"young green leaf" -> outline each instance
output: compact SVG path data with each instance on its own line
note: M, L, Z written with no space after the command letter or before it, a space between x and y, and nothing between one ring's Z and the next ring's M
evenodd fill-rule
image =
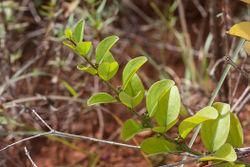
M124 91L124 92L128 94L129 96L134 97L135 97L136 95L137 97L138 98L134 99L134 106L136 106L143 100L145 89L144 91L144 87L140 79L136 73L135 73L129 82L129 84L128 85ZM138 94L139 92L141 92L138 97Z
M76 47L75 51L79 53L80 55L85 56L87 55L91 47L92 43L90 42L79 42Z
M244 140L243 134L243 130L241 126L240 122L238 118L235 114L231 112L230 115L230 127L229 134L227 139L227 143L230 143L233 147L237 148L241 148L243 146Z
M104 56L103 61L103 63L111 63L115 61L115 60L111 53L109 52Z
M169 152L177 151L174 145L166 140L161 138L151 137L152 138L148 138L144 140L141 144L141 149L146 153L149 155L156 154L164 153Z
M81 42L83 40L84 30L85 21L84 20L80 20L75 27L73 35L73 41L77 43Z
M110 63L103 63L99 65L98 69L98 73L101 78L106 81L111 79L116 73L118 70L119 66L117 62L114 62Z
M228 33L231 35L238 36L247 40L250 41L250 31L249 33L250 26L250 22L241 22L237 24L236 24L232 27L230 29Z
M128 119L130 120L125 120L127 121L123 124L125 125L123 126L121 135L122 139L126 141L134 137L137 133L147 130L151 129L149 128L143 128L141 124L140 124L136 121L132 119Z
M130 80L136 72L147 60L147 58L143 56L139 57L133 59L129 61L123 71L122 80L124 90L125 88L126 90L126 86L127 87Z
M108 103L117 102L117 101L114 97L107 93L98 93L94 95L88 100L87 105L88 103L88 107L89 106L101 103Z
M158 103L158 99L163 92L175 85L174 81L166 79L167 80L162 80L155 83L149 88L148 93L146 99L146 104L149 115L151 118L153 115L155 110Z
M208 106L198 112L193 116L188 118L181 122L181 123L178 128L180 134L182 138L186 138L187 135L198 125L203 122L208 120L215 119L218 117L218 113L216 109L212 107Z
M217 119L213 120L209 120L203 123L201 129L201 138L203 143L207 149L211 152L218 150L226 141L229 133L230 123L230 106L227 104L218 102L212 105L217 110L219 115L218 115Z
M227 161L232 162L236 160L237 158L237 156L233 148L230 144L226 143L227 144L222 145L215 153L213 156L203 157L205 158L200 158L199 161L209 161L214 160Z
M119 98L123 104L127 106L127 107L134 108L135 108L135 106L139 104L139 96L141 96L142 92L138 92L138 94L136 96L132 97L123 91L119 93Z
M162 94L159 98L158 103L154 116L153 116L157 123L161 126L167 126L171 123L176 120L179 114L180 110L180 97L178 89L176 86L171 87L173 88L168 89L164 92Z
M63 44L72 49L73 50L77 49L76 48L75 46L71 45L68 43L64 41L63 40Z
M69 39L71 39L72 35L72 33L71 29L67 29L65 32L65 36Z
M78 70L85 71L92 75L96 75L97 74L97 70L91 67L85 67L81 65L78 65L77 68Z
M165 133L166 132L174 126L178 121L178 119L174 120L176 121L171 122L168 126L164 127L154 127L153 126L152 131L159 133Z
M79 96L78 95L77 93L66 81L62 80L62 82L69 92L75 97Z
M119 37L115 36L111 36L106 38L100 42L96 49L96 62L99 64L101 64L104 58L107 54L112 46L118 41Z

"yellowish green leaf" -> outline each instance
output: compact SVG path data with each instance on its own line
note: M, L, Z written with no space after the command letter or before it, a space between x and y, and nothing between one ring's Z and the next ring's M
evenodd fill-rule
M232 27L231 28L228 33L232 35L240 37L245 39L249 41L250 39L250 22L241 22L237 24L236 24Z

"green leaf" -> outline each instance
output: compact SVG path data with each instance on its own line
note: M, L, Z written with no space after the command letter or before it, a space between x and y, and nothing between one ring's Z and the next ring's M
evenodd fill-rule
M91 47L92 43L90 42L79 42L77 45L75 51L76 49L76 53L77 51L80 55L85 56L87 55Z
M175 85L174 81L166 79L167 80L162 80L155 83L149 88L148 93L146 99L146 104L149 115L151 118L154 114L154 112L157 106L158 102L158 100L161 94L165 91L170 88Z
M62 80L63 85L64 85L71 94L75 97L79 96L78 95L76 91L64 80Z
M112 46L118 41L119 37L115 36L112 36L108 37L101 41L97 47L96 52L96 62L99 64L101 64L104 58L107 54Z
M219 114L216 120L209 120L203 123L201 129L201 138L203 143L207 149L211 152L218 150L226 141L229 133L230 123L230 106L227 104L218 102L212 105L217 110Z
M74 50L76 49L75 46L71 45L68 43L64 41L63 40L63 44L70 48Z
M72 35L72 33L71 29L66 29L65 34L65 36L69 39L71 39Z
M117 62L114 62L110 63L103 63L99 65L98 69L98 73L101 78L106 81L111 79L116 73L118 70L119 66Z
M147 58L143 56L139 57L133 59L129 61L123 71L122 80L124 90L125 88L126 90L126 86L127 87L130 80L136 72L147 60Z
M181 105L180 101L180 97L178 89L176 86L171 87L173 88L168 89L164 92L162 94L159 98L158 103L154 116L153 116L157 123L161 126L167 126L171 123L176 120L179 114L180 110L180 105Z
M181 123L178 128L180 134L182 138L186 138L187 135L198 125L203 122L208 120L215 119L218 117L218 113L216 109L212 107L208 106L198 112L193 116L188 118L181 122Z
M134 100L134 106L136 106L143 100L145 89L144 91L144 87L140 79L136 73L135 73L130 81L128 85L124 91L126 93L130 96L133 97L137 96L137 98L135 99ZM140 92L139 96L136 95L138 95L138 94Z
M115 60L111 53L109 52L104 56L103 61L103 63L111 63L115 61Z
M74 42L78 43L82 41L83 40L84 30L85 21L84 20L80 20L75 27L73 35L73 38Z
M177 151L174 145L166 140L161 138L151 137L152 138L148 138L144 140L141 144L141 149L146 153L150 155L155 154L165 153L168 152Z
M138 94L136 96L132 97L123 91L119 93L119 98L123 104L127 106L127 107L134 108L137 104L138 106L138 100L140 95L141 97L142 92L138 92Z
M210 156L199 159L199 161L209 161L214 160L227 161L232 162L236 160L237 158L237 156L233 148L230 144L227 143L223 145L215 152L216 153L212 156Z
M176 121L171 122L168 126L164 127L154 127L153 126L152 131L159 133L165 133L166 132L174 126L178 121L178 119L174 120Z
M102 2L98 7L96 11L97 15L100 15L104 8L106 3L106 0L102 0Z
M126 141L134 137L137 133L147 130L151 129L149 128L143 128L141 124L140 124L136 121L132 119L128 119L130 120L125 121L122 131L121 135L122 139Z
M94 95L88 100L87 105L88 103L88 107L89 106L102 103L108 103L117 102L115 98L109 94L107 93L98 93Z
M243 130L241 126L240 122L238 118L234 113L230 112L230 127L229 134L227 139L227 143L230 143L233 147L237 148L241 148L243 146L244 140L243 134Z
M97 74L97 70L91 67L85 67L81 65L78 65L77 68L78 70L85 71L91 74L92 75L96 75Z

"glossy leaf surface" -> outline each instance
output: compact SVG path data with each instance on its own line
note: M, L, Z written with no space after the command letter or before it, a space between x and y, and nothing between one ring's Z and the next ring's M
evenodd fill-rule
M79 53L80 55L85 56L86 56L91 48L92 43L90 42L79 42L76 47L75 51Z
M151 137L152 138L148 138L144 140L141 144L141 149L146 153L150 155L155 154L165 153L168 152L172 151L176 151L176 149L174 145L166 140L161 138Z
M162 80L155 83L149 88L148 93L146 99L146 104L148 112L150 117L152 117L157 106L159 97L163 92L175 85L174 81L166 79L167 80Z
M218 117L218 113L216 109L212 107L209 106L204 108L198 112L193 116L186 119L182 121L178 128L180 134L182 138L186 138L187 135L198 125L203 122L208 120L215 119Z
M210 156L199 159L199 161L207 161L214 160L227 161L232 162L236 160L237 158L237 156L233 148L230 144L227 143L223 145L215 152L216 153L212 156Z
M159 133L165 133L166 132L174 126L178 121L178 119L174 120L176 121L171 122L168 126L164 127L165 126L161 127L154 127L153 126L152 131Z
M79 70L85 71L91 74L92 75L96 75L97 74L97 70L91 67L85 67L81 65L78 65L77 68Z
M98 73L101 78L106 81L109 80L117 73L119 66L117 62L113 62L111 63L103 63L99 65L98 69Z
M139 103L138 99L140 99L137 97L141 96L142 92L138 92L138 94L136 96L132 97L125 92L123 91L119 93L119 98L123 104L127 106L128 107L133 108Z
M243 131L242 127L238 118L234 113L230 113L230 129L227 141L227 143L230 143L233 147L237 148L241 148L243 146L244 140Z
M203 123L201 129L201 138L203 143L207 149L211 152L218 150L226 141L229 133L230 123L230 106L227 104L218 102L212 105L217 110L219 115L218 115L217 119L213 120L209 120Z
M162 93L162 94L159 98L158 103L154 116L153 116L157 123L161 126L167 126L171 123L176 120L179 114L180 110L180 97L178 89L176 86L173 86L173 87Z
M126 141L130 139L136 135L138 133L145 130L149 130L149 128L143 128L141 124L140 124L136 121L132 119L128 119L130 120L125 121L122 131L121 135L122 139Z
M112 46L118 41L119 37L115 36L112 36L108 37L101 41L97 47L96 52L96 62L99 64L101 64L104 58L109 51Z
M128 85L128 84L130 80L136 72L147 60L147 58L143 56L139 57L133 59L129 61L123 71L122 80L123 86L124 91Z
M136 106L143 100L145 89L144 91L144 87L140 79L137 74L134 74L130 81L129 81L128 85L124 91L126 93L130 96L133 97L137 96L135 100L134 98L135 103L134 101L134 106Z
M73 40L77 43L81 42L83 40L84 30L85 21L84 20L80 20L75 27L73 35Z
M101 103L108 103L117 102L115 98L109 94L107 93L98 93L94 95L88 100L87 105L88 103L88 107L89 106Z

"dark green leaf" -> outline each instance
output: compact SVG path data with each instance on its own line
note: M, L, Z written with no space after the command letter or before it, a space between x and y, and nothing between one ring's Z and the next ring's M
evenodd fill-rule
M230 106L227 104L218 102L212 105L217 110L219 115L218 115L217 119L213 120L209 120L203 123L201 129L201 138L203 143L207 149L211 152L218 150L226 141L229 133L230 123Z
M178 128L180 134L182 138L186 138L187 135L198 125L203 122L208 120L215 119L218 117L218 113L216 109L212 107L209 106L204 108L198 112L193 116L188 118L181 122L181 123Z
M117 62L114 62L110 63L103 63L99 65L98 69L98 73L101 78L106 81L111 79L116 73L118 70L119 66Z
M231 112L230 115L230 128L228 137L227 142L228 143L230 143L233 147L237 148L241 148L243 145L244 141L243 130L241 126L240 122L238 118L235 114Z
M139 57L133 59L129 61L123 71L122 80L123 85L123 89L127 89L125 88L127 87L130 80L136 72L147 60L147 58L143 56Z
M122 139L126 141L130 139L136 135L138 133L142 131L148 130L151 128L143 128L141 124L140 125L137 121L130 119L128 120L124 123L124 124L121 135Z
M94 95L88 100L87 105L88 103L88 107L89 106L101 103L108 103L117 102L116 99L112 96L106 93L98 93Z
M161 126L167 126L171 123L176 120L179 114L180 110L180 97L178 89L176 86L171 87L173 88L168 89L164 92L163 92L159 98L158 103L154 116L153 116L157 123Z
M146 103L148 112L150 117L152 117L157 106L158 102L158 100L161 94L165 91L171 88L175 84L174 81L166 79L167 80L162 80L155 83L151 86L148 92L146 99Z
M119 37L115 36L112 36L108 37L101 41L97 47L96 52L96 62L99 64L101 64L104 58L109 51L112 46L118 41Z
M151 137L152 138L148 138L144 140L141 144L141 149L146 153L150 155L155 154L157 154L176 151L176 149L174 145L166 140L161 138Z

